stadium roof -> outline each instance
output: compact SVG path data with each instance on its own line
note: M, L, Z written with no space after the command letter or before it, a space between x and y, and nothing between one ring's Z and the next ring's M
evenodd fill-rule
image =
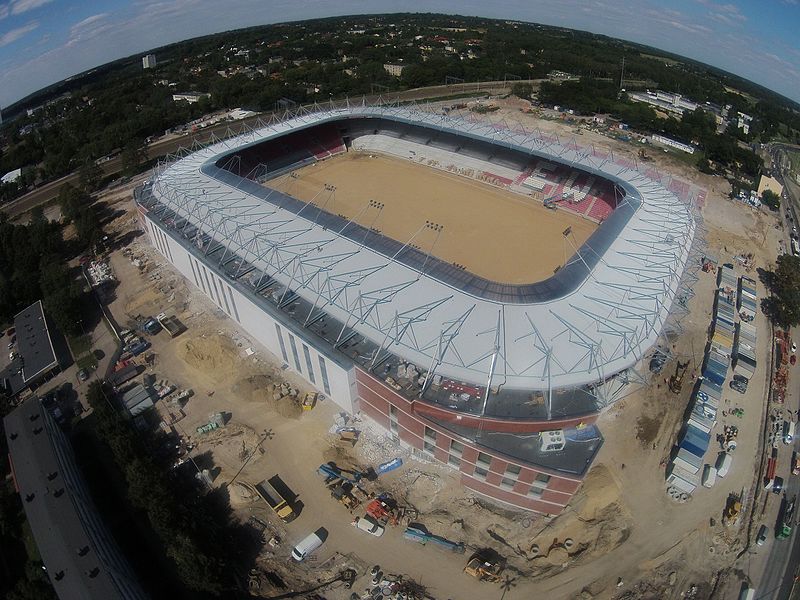
M54 589L62 600L87 600L142 599L146 597L99 517L76 465L69 442L37 398L32 397L6 416L4 423L14 477L33 535Z
M306 300L313 314L294 316L307 324L321 310L378 345L375 359L388 351L423 368L456 380L516 389L549 390L594 384L635 365L658 339L679 289L697 228L692 207L667 189L666 185L645 175L631 164L627 167L534 133L440 115L416 108L359 105L308 112L211 145L160 169L153 182L151 211L168 226L181 221L183 235L207 255L225 248L209 262L239 258ZM592 247L592 238L571 260L574 284L541 301L513 302L489 298L434 277L374 248L371 244L334 231L312 218L314 210L297 211L283 206L286 200L281 194L217 168L214 164L236 149L285 134L290 130L336 120L379 117L389 122L427 126L434 130L483 140L604 176L626 191L623 215L599 227L599 242ZM585 252L596 254L591 261L584 260Z

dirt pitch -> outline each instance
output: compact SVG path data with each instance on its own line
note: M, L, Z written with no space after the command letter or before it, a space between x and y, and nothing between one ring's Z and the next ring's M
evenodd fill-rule
M304 201L312 201L329 212L351 218L363 226L374 228L391 238L404 243L414 238L411 243L447 262L462 266L467 271L492 281L514 284L530 283L547 279L586 241L598 225L564 210L547 210L539 201L483 183L394 157L352 151L295 171L295 176L287 176L271 181L267 184ZM445 226L437 242L435 230L424 228L426 221ZM573 234L566 241L562 232L569 226ZM382 211L370 205L370 201L384 204ZM325 189L326 185L336 187L334 192Z

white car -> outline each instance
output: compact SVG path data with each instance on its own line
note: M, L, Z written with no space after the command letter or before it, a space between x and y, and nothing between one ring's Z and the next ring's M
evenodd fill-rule
M797 348L797 347L796 343L793 342L791 346L791 352L794 353L796 352Z
M352 524L359 529L368 533L374 536L379 537L383 535L385 531L385 527L368 514L355 520Z

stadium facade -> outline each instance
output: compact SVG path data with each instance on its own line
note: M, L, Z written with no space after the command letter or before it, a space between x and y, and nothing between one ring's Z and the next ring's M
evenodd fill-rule
M642 173L633 162L627 164L535 132L412 107L350 105L308 108L170 160L135 194L142 225L156 249L189 280L260 343L348 412L364 414L387 430L387 438L458 470L465 486L486 497L517 508L558 515L578 488L604 440L595 422L602 409L628 392L638 365L669 327L688 293L685 271L694 260L697 221L691 205L669 190L662 176ZM517 286L491 281L443 261L413 243L393 240L366 225L369 211L380 211L380 202L369 203L360 218L348 219L274 189L269 183L315 161L357 149L419 160L432 155L438 168L467 164L486 181L522 192L539 191L541 198L569 199L558 206L600 223L596 230L549 279ZM421 229L438 230L421 215ZM503 244L502 232L486 232Z

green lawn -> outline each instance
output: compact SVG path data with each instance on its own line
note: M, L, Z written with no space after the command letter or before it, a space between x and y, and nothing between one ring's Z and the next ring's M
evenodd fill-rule
M73 357L80 357L90 352L91 350L91 345L92 341L90 335L84 335L80 336L68 337L68 341Z

